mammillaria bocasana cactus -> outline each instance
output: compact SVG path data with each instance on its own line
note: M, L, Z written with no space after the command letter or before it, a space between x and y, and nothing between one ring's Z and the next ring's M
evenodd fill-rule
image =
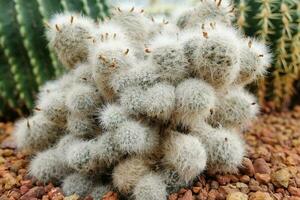
M200 174L206 170L210 173L227 173L236 172L245 154L245 145L238 132L255 117L259 109L254 96L247 92L243 87L263 75L270 61L270 55L267 48L257 40L245 37L234 29L230 23L232 18L229 3L225 1L204 0L195 8L182 14L175 23L165 21L158 23L153 19L144 16L143 11L133 8L125 10L118 7L110 20L96 25L91 19L72 13L58 14L50 21L47 36L52 47L60 59L70 71L59 79L49 82L41 88L34 115L17 123L15 134L19 148L27 150L35 154L30 166L30 173L38 179L45 182L50 181L61 184L66 195L76 193L82 196L90 195L97 199L108 190L113 189L136 200L155 200L166 199L167 194L190 183Z

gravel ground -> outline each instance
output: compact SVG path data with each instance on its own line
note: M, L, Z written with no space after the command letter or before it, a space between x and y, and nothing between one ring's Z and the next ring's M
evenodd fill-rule
M169 200L270 200L300 200L300 107L296 107L293 111L280 113L265 114L258 118L245 132L245 136L248 146L248 158L244 158L244 167L240 171L238 175L224 175L214 176L204 175L200 176L193 186L189 188L183 188L177 193L169 195ZM36 200L40 199L45 200L78 200L79 196L73 195L68 197L64 197L60 188L52 185L51 183L46 185L27 176L26 167L28 163L28 156L16 151L14 143L10 135L13 128L13 123L0 123L0 200ZM118 199L117 194L109 191L103 198L103 200L114 200ZM93 200L89 196L84 200Z

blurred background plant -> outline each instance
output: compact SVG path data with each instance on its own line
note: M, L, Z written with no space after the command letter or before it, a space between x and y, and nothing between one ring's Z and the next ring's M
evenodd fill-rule
M130 0L113 0L111 1L99 0L0 0L0 118L13 119L21 115L27 115L29 109L33 108L33 103L37 90L45 81L55 78L63 73L63 69L53 53L48 49L44 34L45 24L52 14L63 11L76 11L90 16L97 20L101 20L109 13L109 8L108 1L111 5L120 4L137 5L135 6L144 7L146 11L157 18L165 18L170 17L171 11L178 10L196 3L200 0ZM258 95L260 103L266 110L277 110L289 108L294 105L300 103L300 35L299 31L300 27L300 0L234 0L237 26L247 35L263 39L269 45L272 50L274 59L273 65L269 70L269 74L268 78L260 80L257 85L250 86Z
M300 103L299 97L300 85L300 12L300 1L298 0L235 0L237 17L236 22L239 28L244 31L246 35L258 37L267 43L270 47L273 53L273 65L269 70L269 74L268 78L259 81L257 87L257 92L261 105L269 109L281 110Z
M48 80L52 79L62 74L64 70L53 53L48 48L44 32L47 21L53 14L64 11L77 12L90 16L97 20L102 20L108 13L108 6L106 0L13 0L0 0L0 118L5 119L12 119L22 115L27 115L29 110L33 108L34 98L38 88Z

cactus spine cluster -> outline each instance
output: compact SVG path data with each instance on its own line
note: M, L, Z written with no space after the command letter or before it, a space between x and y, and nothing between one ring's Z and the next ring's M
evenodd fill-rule
M33 109L34 105L34 99L39 88L47 81L59 76L63 73L64 69L56 57L53 51L49 50L47 46L47 41L44 35L46 23L53 14L64 11L74 12L73 11L85 13L95 19L103 20L108 13L108 6L104 0L84 0L80 1L74 0L31 0L27 1L13 0L9 1L5 0L0 0L0 45L1 63L0 88L1 86L0 96L3 101L3 105L9 109L2 109L0 117L11 119L17 116L27 115L29 110ZM80 6L70 6L77 3Z
M57 80L51 81L41 87L33 116L19 121L15 131L15 135L19 148L35 154L30 166L31 175L44 182L52 181L62 185L64 191L67 195L75 193L82 196L91 195L97 199L110 188L138 200L161 200L166 199L167 194L192 182L197 176L205 171L212 173L223 173L236 172L245 154L245 145L238 132L256 116L259 109L255 97L245 90L245 86L263 75L270 62L270 55L263 43L252 38L246 38L231 26L232 10L228 1L203 0L195 8L183 12L174 23L164 21L158 22L146 16L143 11L134 7L127 9L116 8L111 19L101 23L96 23L90 18L73 13L57 14L49 22L47 37L51 48L70 71Z
M300 45L300 2L296 0L283 0L279 1L273 0L250 1L244 0L236 0L237 23L240 29L248 35L260 38L270 46L274 56L274 60L272 63L272 68L269 69L270 75L268 79L261 79L258 86L259 102L263 105L268 101L273 101L273 108L280 109L285 108L293 103L294 98L300 78L299 74L300 64L300 53L299 49Z

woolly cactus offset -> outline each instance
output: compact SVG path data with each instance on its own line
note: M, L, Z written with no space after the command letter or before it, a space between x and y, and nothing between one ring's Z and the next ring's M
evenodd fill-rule
M192 182L198 175L207 171L211 173L227 173L236 172L245 154L244 144L238 132L248 124L255 117L259 109L255 98L242 88L262 75L270 61L270 55L266 47L260 42L250 38L245 38L230 25L231 17L229 3L225 1L206 0L199 3L198 7L182 14L174 25L166 22L158 23L146 17L143 12L134 8L126 10L118 8L111 20L98 24L88 18L75 14L57 14L49 23L48 37L50 45L58 55L58 59L72 70L56 81L49 82L40 89L39 99L33 116L18 123L15 133L18 145L22 149L29 150L36 155L30 164L30 173L43 182L52 181L62 184L64 192L68 195L75 193L82 196L89 195L99 199L109 188L138 200L155 200L166 199L167 194Z

